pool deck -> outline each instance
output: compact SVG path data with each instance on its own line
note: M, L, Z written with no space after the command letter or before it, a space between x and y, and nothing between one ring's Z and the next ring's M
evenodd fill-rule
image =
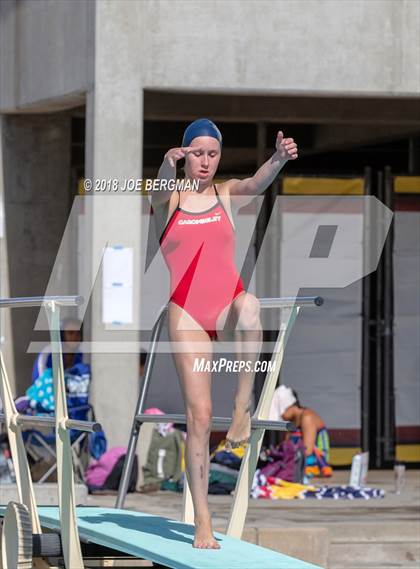
M404 569L420 567L420 470L407 470L405 487L400 495L395 495L393 471L369 471L367 486L384 489L386 493L383 499L357 500L335 500L331 499L315 500L276 500L250 499L244 535L245 539L322 566L329 569L390 567ZM125 507L174 519L180 519L182 504L182 495L174 492L159 491L151 494L134 493L127 496ZM227 522L232 500L231 496L219 496L209 495L209 501L215 529L223 532ZM336 471L331 479L313 479L316 485L325 484L329 486L347 484L349 479L349 471ZM111 506L115 504L116 495L89 495L87 505Z

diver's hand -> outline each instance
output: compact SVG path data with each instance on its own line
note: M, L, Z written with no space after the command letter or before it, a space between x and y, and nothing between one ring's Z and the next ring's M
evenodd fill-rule
M198 150L197 147L193 147L189 146L190 147L171 148L165 155L165 161L167 161L171 167L175 167L177 161L185 157L189 152Z
M279 155L282 160L294 160L298 158L298 153L297 144L295 143L293 138L284 138L283 132L279 131L277 135L276 144L276 149Z

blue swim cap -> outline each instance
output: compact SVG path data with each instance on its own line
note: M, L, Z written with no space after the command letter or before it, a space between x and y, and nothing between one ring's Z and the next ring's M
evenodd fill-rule
M210 120L205 118L201 118L196 120L189 125L184 132L182 143L182 147L186 147L190 145L193 139L200 136L209 136L214 138L219 141L220 145L222 145L222 136L220 131L214 123Z

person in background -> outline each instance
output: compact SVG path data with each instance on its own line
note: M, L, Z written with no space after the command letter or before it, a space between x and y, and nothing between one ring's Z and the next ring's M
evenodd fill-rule
M62 320L60 324L60 333L62 345L63 366L65 373L65 379L68 405L84 405L88 397L90 378L90 366L83 361L83 355L79 348L82 338L81 322L76 318L70 317ZM47 344L37 356L32 369L32 384L26 391L25 395L19 397L14 401L18 412L25 413L30 408L39 410L40 405L44 411L54 410L52 367L52 349L51 344Z
M60 325L63 356L63 365L65 370L83 362L83 355L79 349L80 344L82 340L81 322L76 318L71 317L63 319ZM38 378L42 376L45 370L52 367L52 363L51 344L47 344L38 355L34 363L32 371L32 382L34 383Z
M139 377L141 382L144 376L146 360L147 356L147 353L143 348L140 352L139 357Z
M332 469L329 463L329 452L330 448L328 431L321 417L313 410L307 407L301 407L297 394L292 388L282 385L275 390L270 410L269 420L275 420L290 421L296 426L296 430L287 434L288 438L295 442L299 439L302 439L305 446L305 474L309 477L315 476L326 477L332 476Z
M145 367L147 355L147 351L143 349L141 349L139 355L139 381L138 386L139 384L139 395L140 393L145 373Z

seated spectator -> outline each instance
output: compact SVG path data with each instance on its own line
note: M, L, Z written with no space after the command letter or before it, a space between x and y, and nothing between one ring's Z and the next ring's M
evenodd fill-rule
M81 322L76 318L67 318L62 320L61 325L61 336L63 356L63 365L65 370L72 367L77 364L83 362L83 358L82 354L78 349L82 339ZM32 372L32 382L35 382L38 377L41 377L45 370L52 367L52 362L51 345L47 344L40 353L35 360Z
M88 396L90 380L90 366L84 363L82 353L78 350L82 337L80 328L81 322L76 318L66 318L61 323L61 336L66 389L67 393L67 405L72 406L85 405L88 400ZM52 352L51 344L49 344L37 355L32 372L32 384L27 390L25 395L15 400L17 410L23 413L30 409L37 411L52 411L54 407Z
M282 385L275 390L270 410L270 420L277 420L290 421L296 426L296 430L286 436L295 442L301 438L305 446L305 473L308 477L315 476L330 477L332 474L332 469L329 464L329 449L330 449L328 432L322 419L315 411L309 408L301 406L296 392L289 387Z

